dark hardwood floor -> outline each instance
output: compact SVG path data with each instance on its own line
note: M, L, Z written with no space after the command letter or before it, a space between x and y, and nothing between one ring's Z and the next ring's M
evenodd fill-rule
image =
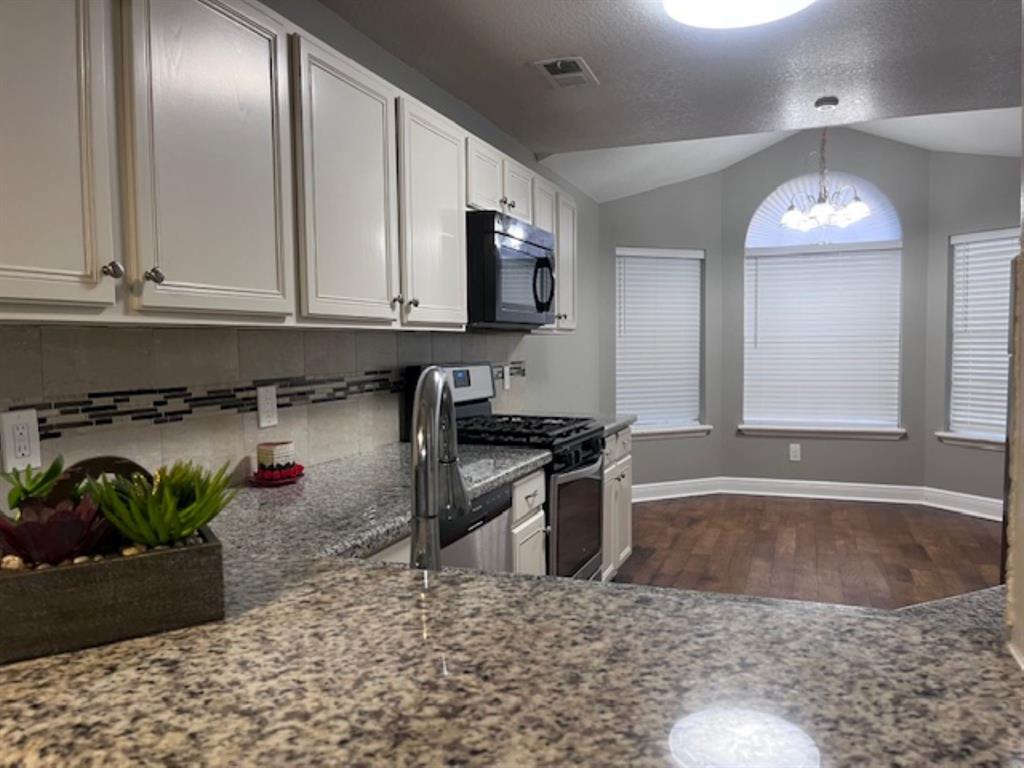
M992 586L998 583L1001 525L993 522L926 507L875 503L719 495L634 504L633 554L614 580L621 582L740 594L894 608Z

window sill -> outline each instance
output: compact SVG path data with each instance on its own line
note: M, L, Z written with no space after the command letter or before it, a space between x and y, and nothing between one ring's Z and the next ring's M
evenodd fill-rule
M934 434L940 442L953 446L973 448L994 451L1004 451L1006 446L1004 439L999 439L968 433L960 433L945 431L939 431Z
M713 430L713 425L700 424L685 427L645 428L634 427L632 432L634 439L645 440L700 437L710 434Z
M824 427L784 425L765 425L741 424L736 429L742 434L752 436L799 436L815 438L877 440L900 440L907 436L907 430L901 427L887 428L857 427Z

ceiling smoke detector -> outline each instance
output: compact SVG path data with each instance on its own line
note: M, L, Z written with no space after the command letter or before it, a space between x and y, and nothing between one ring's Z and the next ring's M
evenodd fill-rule
M834 111L839 106L839 99L835 96L824 96L817 99L814 103L814 107L817 111L824 112Z
M534 62L552 88L560 88L575 87L589 84L598 86L599 82L591 69L582 57L561 57Z

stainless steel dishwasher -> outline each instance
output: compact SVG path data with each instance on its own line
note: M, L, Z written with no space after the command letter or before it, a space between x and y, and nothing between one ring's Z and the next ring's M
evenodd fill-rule
M467 568L490 572L511 572L513 568L511 525L512 486L506 485L485 494L472 501L469 512L460 516L454 513L449 517L442 516L440 521L441 537L441 566Z

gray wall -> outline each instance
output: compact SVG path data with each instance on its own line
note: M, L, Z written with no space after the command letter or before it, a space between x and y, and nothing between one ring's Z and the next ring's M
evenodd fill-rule
M597 318L602 311L599 300L598 259L599 228L597 203L550 170L538 165L533 153L476 111L381 47L315 0L266 0L266 4L291 21L411 95L447 116L471 132L554 182L575 197L579 215L579 246L578 331L561 335L506 335L500 359L521 359L527 364L528 384L505 403L506 407L538 411L571 410L577 412L597 412L602 404L599 398L600 359ZM465 356L472 358L476 350L485 349L473 334L467 334L462 345Z
M899 442L742 436L735 431L742 414L743 331L743 246L748 224L759 203L781 183L814 167L808 156L817 149L818 133L802 132L717 174L601 205L602 292L613 298L615 245L706 248L706 368L707 418L716 430L710 437L636 441L635 480L644 483L717 475L825 480L931 486L995 497L1002 494L1002 452L940 445L933 433L945 427L948 235L1015 225L1019 217L1019 173L1018 160L935 153L850 130L837 129L830 140L830 167L870 179L890 198L900 214L904 232L901 418L909 436ZM614 403L614 335L610 316L602 325L602 399ZM801 442L803 461L788 461L788 443Z

